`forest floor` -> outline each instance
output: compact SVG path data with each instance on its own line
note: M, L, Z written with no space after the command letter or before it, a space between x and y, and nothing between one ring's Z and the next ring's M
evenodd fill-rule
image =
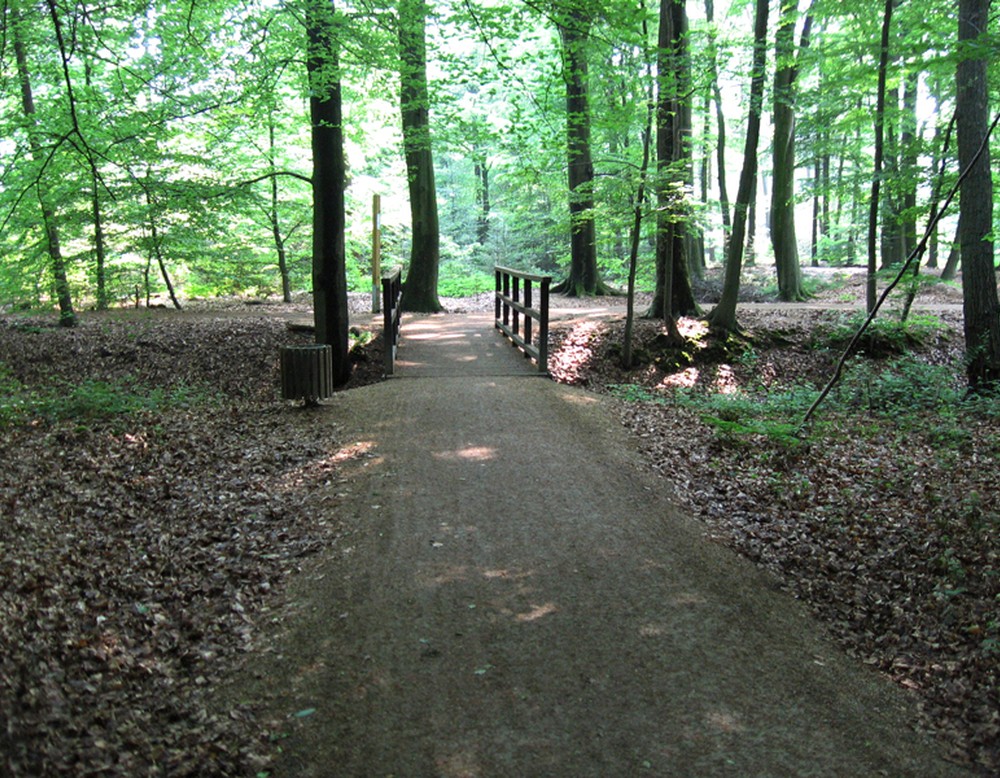
M238 672L283 614L285 587L318 551L346 542L336 506L374 456L276 397L276 347L310 339L285 327L287 319L307 317L307 305L233 303L191 305L187 311L127 310L83 316L80 328L60 330L51 315L0 315L0 646L0 763L9 775L266 775L290 723L267 721L249 704L218 710L217 689ZM808 607L844 650L918 695L924 727L944 740L954 760L991 775L1000 769L1000 554L998 544L1000 413L995 402L961 399L961 294L953 285L927 284L916 298L920 307L905 327L879 327L804 436L796 425L848 338L863 284L857 276L816 281L810 304L775 305L753 284L740 314L744 337L719 344L693 319L682 322L689 341L680 350L665 342L655 322L641 322L636 335L643 364L626 372L618 367L622 300L561 301L552 334L552 377L605 395L650 469L668 478L677 503L704 523L705 533L765 568ZM381 380L380 341L358 345L353 387ZM453 310L482 310L487 297L448 303ZM699 291L707 309L715 289L707 283ZM294 711L290 722L309 720L312 710ZM370 323L358 298L360 328Z

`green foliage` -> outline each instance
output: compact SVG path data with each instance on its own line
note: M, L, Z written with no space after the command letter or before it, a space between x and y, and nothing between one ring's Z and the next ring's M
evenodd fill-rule
M928 364L908 356L894 359L886 363L855 359L851 361L842 380L834 390L835 402L845 410L861 409L872 415L885 416L899 416L927 412L952 414L963 401L963 388L957 383L954 371L948 367Z
M904 323L898 320L881 317L874 319L858 342L857 352L874 357L880 357L905 354L911 348L930 343L948 329L941 320L931 315L912 315ZM813 348L841 350L849 344L867 317L860 313L830 317L814 330L810 344Z
M74 421L81 424L89 422L140 413L182 409L215 401L212 395L196 387L180 386L169 389L144 387L89 379L79 384L60 384L44 388L29 388L20 383L10 372L6 365L0 365L0 427L17 426L39 420L52 421Z

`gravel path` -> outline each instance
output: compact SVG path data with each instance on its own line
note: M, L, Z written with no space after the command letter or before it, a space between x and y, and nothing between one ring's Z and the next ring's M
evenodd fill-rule
M703 528L670 505L667 484L646 474L599 398L531 375L510 375L525 364L511 348L499 355L491 338L471 337L462 317L432 317L437 336L421 346L440 349L441 361L469 359L475 344L491 350L492 375L405 377L337 395L316 416L370 456L346 484L332 484L345 537L299 577L273 651L258 658L259 695L272 695L275 716L289 716L289 732L275 776L870 776L940 776L968 774L941 760L938 746L912 731L912 701L877 674L850 661L822 637L816 623L765 574L703 537ZM404 330L400 362L416 358Z

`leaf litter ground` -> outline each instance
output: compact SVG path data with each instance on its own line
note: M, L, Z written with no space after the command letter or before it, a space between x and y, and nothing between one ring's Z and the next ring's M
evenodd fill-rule
M305 308L236 304L190 312L132 312L87 316L78 330L58 330L47 316L0 318L0 380L35 405L5 408L0 459L0 719L0 750L7 775L240 775L266 773L281 723L260 721L251 707L220 708L215 690L237 672L268 622L279 619L282 585L306 558L338 541L336 495L349 493L351 469L365 466L366 452L350 450L275 395L277 346L310 339L287 330L284 319L305 313ZM997 419L973 413L944 428L936 416L914 429L860 406L800 443L744 427L720 427L718 417L683 399L704 388L756 388L758 398L793 384L815 384L829 374L833 351L816 347L815 333L828 316L818 309L777 307L740 313L754 348L731 360L723 349L669 370L652 362L626 373L615 366L620 320L558 323L552 334L555 378L619 396L620 416L651 465L672 482L679 502L705 521L708 534L773 571L787 588L807 602L847 651L919 694L926 726L950 742L956 760L993 772L1000 766L999 678ZM956 314L940 313L948 325L920 348L921 360L956 365L960 356ZM377 338L358 352L352 386L379 380L380 346ZM106 401L110 386L137 396L166 392L159 400L125 410ZM643 321L639 337L648 353L655 353L659 327ZM488 297L453 303L453 309L475 310L489 305Z

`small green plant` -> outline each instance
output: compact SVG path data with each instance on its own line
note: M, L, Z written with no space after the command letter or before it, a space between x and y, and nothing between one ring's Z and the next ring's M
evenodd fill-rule
M929 342L940 336L947 328L938 317L927 315L915 315L902 322L896 319L876 318L869 325L856 346L858 352L873 357L882 357L905 354L909 349ZM842 350L850 343L866 319L866 315L857 313L849 315L840 315L826 321L816 328L812 337L811 346L816 349Z
M214 402L215 398L205 390L183 385L169 389L144 387L103 381L87 380L75 385L63 382L54 386L41 388L26 387L15 379L5 367L0 366L0 426L11 426L26 423L34 419L53 421L72 420L84 422L144 412L186 408Z
M612 384L608 386L609 391L612 396L627 402L641 402L659 404L665 404L667 401L663 395L640 385L634 384Z

